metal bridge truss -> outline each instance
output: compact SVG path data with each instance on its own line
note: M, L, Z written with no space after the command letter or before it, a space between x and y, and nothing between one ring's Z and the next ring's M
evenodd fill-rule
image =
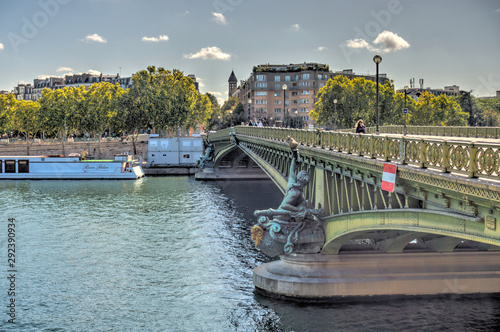
M316 144L299 145L301 170L306 170L312 179L303 194L316 209L321 206L325 211L324 226L327 240L323 248L323 254L334 254L348 250L378 250L392 253L416 250L445 252L457 250L500 250L500 232L496 223L500 216L500 186L490 179L484 180L403 164L398 165L395 193L381 190L382 171L384 162L383 158L369 158L340 151L332 151ZM288 144L280 139L272 139L237 133L237 138L230 143L227 133L209 138L216 144L216 160L233 159L238 166L247 156L271 178L282 192L286 190L291 154Z

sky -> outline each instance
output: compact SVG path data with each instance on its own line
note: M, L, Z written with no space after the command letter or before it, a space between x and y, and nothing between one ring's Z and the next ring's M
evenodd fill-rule
M461 90L470 91L476 96L493 96L500 87L500 0L494 0L306 0L36 0L0 0L0 90L10 91L19 83L34 83L32 79L88 72L128 76L151 65L168 69L180 69L185 75L194 74L200 83L200 93L210 92L221 100L227 99L228 79L232 69L239 81L248 79L254 66L261 64L283 64L313 62L328 64L333 72L348 69L360 74L375 74L374 54L383 56L378 70L394 81L395 89L403 88L413 77L418 87L420 78L424 80L424 87L440 88L457 84Z

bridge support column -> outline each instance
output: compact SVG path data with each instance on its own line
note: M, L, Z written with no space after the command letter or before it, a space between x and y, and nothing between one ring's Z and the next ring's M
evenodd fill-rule
M500 252L472 252L432 253L423 253L382 254L376 253L354 253L334 255L308 254L298 254L282 255L279 260L264 264L254 269L253 281L257 291L267 296L303 301L320 301L325 302L363 296L407 296L500 293Z

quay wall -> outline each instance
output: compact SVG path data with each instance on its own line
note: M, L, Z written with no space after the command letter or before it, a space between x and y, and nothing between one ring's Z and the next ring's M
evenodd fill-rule
M90 141L88 142L82 142L66 143L66 155L73 153L82 153L84 148L89 154L89 155L98 159L112 159L115 154L120 154L127 153L132 155L134 150L132 142L122 141L102 141L99 148L98 142ZM30 143L29 150L29 155L33 156L40 155L59 155L63 154L63 146L61 142L52 143L54 142L47 143ZM5 143L0 145L0 156L22 156L27 155L27 143ZM138 155L142 157L145 162L147 159L148 146L147 142L137 142L136 145Z

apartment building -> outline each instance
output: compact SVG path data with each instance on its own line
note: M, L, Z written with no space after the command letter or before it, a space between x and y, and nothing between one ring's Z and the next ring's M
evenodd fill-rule
M331 76L328 65L316 63L300 63L302 64L278 65L272 65L268 64L255 66L250 76L246 81L242 81L240 87L232 94L238 96L246 111L247 118L253 122L261 121L270 125L283 121L285 114L295 117L301 117L306 125L315 123L309 116L309 113L314 107L318 90L325 85L327 81Z
M317 100L316 96L320 88L324 87L328 80L336 76L343 75L350 79L361 77L369 80L376 81L376 75L362 75L354 73L351 68L342 71L332 72L327 64L313 63L304 62L299 64L279 65L264 64L253 67L250 77L235 88L235 77L232 71L229 81L229 96L237 96L244 107L246 116L249 121L262 121L270 125L282 122L286 114L295 117L301 117L306 125L314 124L314 120L310 119L309 112L314 109L314 105ZM389 80L386 74L380 74L379 79L380 84L384 84Z

